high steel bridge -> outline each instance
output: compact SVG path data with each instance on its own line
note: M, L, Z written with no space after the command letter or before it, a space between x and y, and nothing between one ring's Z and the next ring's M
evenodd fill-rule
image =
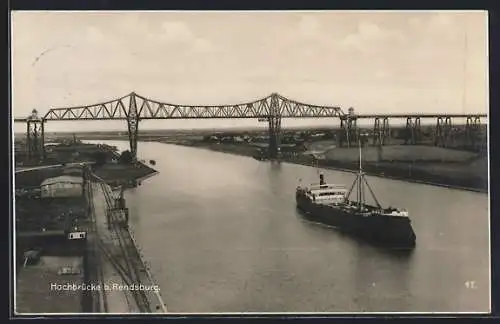
M394 118L403 118L407 120L406 127L412 144L416 144L420 136L420 119L436 119L435 145L445 146L451 135L452 127L452 118L466 118L466 137L472 142L480 128L482 118L486 118L487 114L378 114L356 115L351 107L346 114L340 107L308 104L289 99L281 95L274 93L264 98L249 102L231 105L183 105L167 103L153 100L132 92L128 95L117 99L96 104L63 108L52 108L41 118L34 109L31 116L24 118L15 118L14 122L26 123L26 127L28 155L44 154L44 124L49 121L127 120L130 151L136 158L137 150L139 123L141 120L182 119L257 119L268 123L269 135L269 154L271 159L278 156L282 118L339 118L342 131L341 142L349 145L357 140L359 133L356 120L363 119L374 119L373 136L374 145L384 145L390 136L389 119Z

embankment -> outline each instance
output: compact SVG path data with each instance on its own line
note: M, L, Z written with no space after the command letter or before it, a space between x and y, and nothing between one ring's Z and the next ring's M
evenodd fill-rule
M108 147L96 145L87 145L87 154L74 155L82 145L66 145L64 149L64 154L54 153L53 160L41 163L42 168L15 173L16 198L16 266L18 291L18 309L48 313L65 312L90 312L102 309L103 305L96 296L81 292L75 293L71 300L62 294L55 294L45 289L52 283L60 283L72 278L68 275L62 277L57 274L58 269L65 264L82 263L74 268L81 269L82 278L74 278L75 283L91 283L99 282L96 266L101 261L93 254L96 249L90 242L95 239L91 221L92 209L91 188L84 187L75 198L75 192L68 189L60 190L57 197L42 197L40 184L45 180L65 175L86 179L87 171L78 170L79 161L95 162L92 167L108 184L133 186L146 178L153 176L157 171L142 163L114 163ZM25 252L41 250L41 262L27 267L22 266ZM130 253L141 269L145 268L131 233L127 232L129 245L133 246ZM68 241L67 231L75 227L80 231L87 232L87 240ZM149 272L146 270L141 282L147 282L152 284ZM100 213L98 219L103 222L106 217ZM71 159L64 160L64 156L71 156ZM43 277L49 272L51 277ZM55 163L55 167L46 167ZM40 287L36 292L33 287ZM153 306L158 305L156 301Z
M401 145L397 145L393 147L384 148L385 152L381 159L374 154L375 147L364 158L363 169L369 175L389 178L418 183L423 183L438 186L486 193L488 189L488 161L486 157L466 152L429 147L417 147ZM335 149L325 153L321 158L312 154L305 154L297 152L284 153L281 158L281 162L299 164L349 172L354 172L359 169L358 154L358 149L343 150ZM215 151L239 155L256 157L260 151L258 147L246 144L209 143L192 140L166 140L162 139L157 141L166 143L207 149Z
M476 167L451 163L441 164L433 162L417 162L413 163L395 162L384 161L376 163L364 163L363 168L364 172L369 175L432 185L463 190L487 193L488 188L487 169L487 165ZM350 172L354 172L359 169L359 164L355 162L349 162L329 160L317 160L310 156L300 156L296 158L283 160L284 162L300 164ZM484 164L480 161L472 165L477 165Z
M95 175L104 180L108 184L114 187L123 185L128 188L135 187L141 183L144 180L157 174L158 172L154 169L141 162L127 164L111 163L107 163L103 165L95 166L93 171Z

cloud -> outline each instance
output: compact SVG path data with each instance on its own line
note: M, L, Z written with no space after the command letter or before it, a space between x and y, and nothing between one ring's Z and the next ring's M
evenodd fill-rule
M174 43L181 44L187 47L191 50L197 52L211 52L216 50L216 46L212 42L207 39L199 37L192 32L188 25L182 22L178 21L170 21L162 23L160 29L158 33L150 33L148 38L158 41L158 40L167 43Z
M459 37L465 27L461 15L456 13L438 12L440 13L434 13L430 15L426 15L421 17L414 17L409 20L409 24L412 29L419 34L424 36L426 40L441 43L444 41L456 41Z
M161 26L160 31L161 29L160 38L163 40L170 42L189 42L196 38L194 35L186 24L181 22L171 21L173 22L164 22Z
M100 42L105 41L106 38L100 29L93 26L89 26L91 27L87 27L86 32L86 39L91 42Z
M377 73L376 71L375 77L378 79L388 79L391 75L388 71L380 70Z
M429 24L430 25L434 27L449 27L453 25L454 21L453 17L452 19L452 14L442 13L438 13L433 15L430 19Z
M194 40L193 45L193 50L199 52L212 52L216 50L216 48L214 44L206 39L200 38L198 38Z
M392 41L403 42L405 39L402 33L396 30L385 29L371 22L363 22L358 24L356 32L348 35L342 40L338 44L339 47L345 49L356 49L362 51L368 51L376 49L377 47L382 48L388 45L384 43Z
M446 40L451 41L457 40L460 34L464 29L464 25L460 26L461 25L457 19L456 14L439 13L432 16L429 20L427 24L427 32L435 34L440 36Z
M422 20L418 17L413 17L408 20L409 25L414 28L419 28L422 24Z
M321 32L321 28L319 23L317 19L313 17L309 16L302 16L299 22L298 29L298 35L303 37L310 38L317 38Z

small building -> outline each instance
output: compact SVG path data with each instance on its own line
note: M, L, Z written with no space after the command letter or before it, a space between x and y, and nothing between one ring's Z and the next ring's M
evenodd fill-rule
M41 187L41 198L51 198L74 197L79 197L83 195L83 187L84 183L82 177L78 177L72 176L64 175L59 177L49 178L42 182Z

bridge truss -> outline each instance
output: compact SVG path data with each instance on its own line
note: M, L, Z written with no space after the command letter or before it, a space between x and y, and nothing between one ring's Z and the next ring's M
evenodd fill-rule
M114 100L93 105L51 109L40 119L44 122L53 121L115 120L126 120L127 122L131 153L136 157L139 125L141 120L178 119L257 119L261 121L267 121L269 126L269 153L271 158L275 158L278 152L279 142L279 135L281 131L281 118L315 118L340 117L345 115L340 107L314 105L301 103L284 97L276 93L270 95L264 98L250 102L231 105L208 106L196 105L180 105L161 102L144 97L133 92L126 96ZM17 119L14 121L25 121Z
M400 118L406 118L407 122L405 130L409 144L418 144L422 136L420 120L432 118L437 121L435 131L435 145L442 146L447 146L452 135L452 118L466 118L467 122L465 131L467 140L473 145L481 126L481 117L488 117L484 114L414 114L358 115L346 114L339 106L326 106L307 104L289 99L281 95L274 93L264 98L249 102L231 105L183 105L167 103L153 100L132 92L126 96L109 101L96 104L62 108L52 108L43 117L39 118L34 115L27 118L17 118L13 121L27 123L27 135L29 152L35 154L37 143L43 143L44 122L52 121L126 120L128 129L130 151L136 158L139 126L141 120L180 119L255 119L268 123L269 139L269 157L272 159L277 157L279 150L282 118L340 118L341 131L339 135L340 145L356 143L361 133L356 123L360 119L374 119L374 127L371 133L374 145L387 145L391 137L391 130L389 124L389 119Z

